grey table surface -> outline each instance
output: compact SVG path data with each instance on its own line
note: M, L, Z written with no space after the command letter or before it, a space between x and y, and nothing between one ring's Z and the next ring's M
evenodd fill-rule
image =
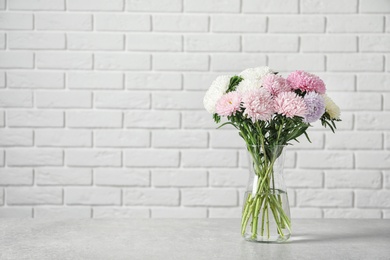
M390 259L390 220L355 220L329 219L293 220L293 235L289 242L281 244L267 244L248 242L242 239L239 232L240 220L236 219L88 219L82 220L0 219L0 259L156 259L188 259L192 260L211 259L384 259Z

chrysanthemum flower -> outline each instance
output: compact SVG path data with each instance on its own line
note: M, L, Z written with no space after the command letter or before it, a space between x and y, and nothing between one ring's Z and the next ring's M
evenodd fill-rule
M307 109L306 113L304 117L304 121L308 123L312 123L316 121L321 118L321 117L325 112L325 102L323 97L317 93L315 92L308 92L304 97L304 99Z
M254 90L259 89L262 87L261 81L252 79L244 79L237 85L236 90L238 92L242 94L246 92Z
M291 87L291 88L295 90L299 89L303 92L307 92L314 91L320 94L324 94L326 92L326 88L324 82L317 76L313 74L303 71L296 71L292 73L287 77L288 84L289 83Z
M220 76L215 79L206 93L204 97L203 103L205 108L209 113L214 114L216 111L216 104L219 99L225 94L230 82L230 76Z
M243 98L244 115L248 116L253 122L257 122L255 121L260 120L266 121L271 119L273 114L274 114L273 101L269 92L262 88L262 89L253 90L248 92L244 93Z
M325 110L329 115L331 119L340 119L340 109L334 102L330 97L325 94L323 95L325 104Z
M235 92L230 92L224 95L217 101L216 108L216 113L221 116L228 116L235 115L236 112L240 109L241 101L242 100L241 96L238 92L234 91Z
M273 96L277 96L278 94L282 92L286 92L291 90L291 88L288 83L286 79L282 78L283 77L273 74L268 74L270 75L266 75L263 79L263 87L267 89Z
M263 67L249 68L241 72L239 75L240 76L244 79L261 81L263 77L269 74L273 74L273 72L270 68L266 66L261 66Z
M285 116L291 118L295 116L299 116L303 118L306 113L307 108L305 103L303 99L295 93L293 92L281 92L274 100L274 108L276 112L277 113Z

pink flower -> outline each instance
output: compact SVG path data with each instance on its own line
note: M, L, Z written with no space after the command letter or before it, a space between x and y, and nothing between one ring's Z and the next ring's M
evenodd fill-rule
M235 92L230 92L226 94L225 94L217 101L216 106L216 113L221 116L228 116L235 115L235 114L240 108L241 100L242 100L241 96L238 92L234 91Z
M288 84L289 83L291 87L291 88L295 90L299 89L303 92L307 92L314 91L320 94L325 94L326 90L326 88L324 82L317 76L313 74L303 71L296 71L292 73L287 77Z
M303 99L295 93L293 92L281 92L274 100L274 108L276 112L277 113L285 116L291 118L295 116L297 116L304 117L306 113L307 108L305 103Z
M279 93L284 92L291 91L291 88L288 83L286 79L285 79L280 76L273 74L269 74L263 78L263 87L267 89L273 96L277 96Z
M271 95L267 90L263 89L258 89L246 92L243 97L243 107L245 108L244 115L247 115L253 122L257 122L255 121L260 120L266 121L271 119L274 112L273 105L273 101Z

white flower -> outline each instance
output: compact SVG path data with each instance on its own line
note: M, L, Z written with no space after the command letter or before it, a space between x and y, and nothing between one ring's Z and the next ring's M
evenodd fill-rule
M336 105L332 99L325 94L322 96L324 97L325 105L325 110L329 115L331 119L340 119L340 108Z
M245 79L256 80L261 81L262 84L262 78L267 75L270 74L274 73L270 68L266 66L261 66L263 67L249 68L241 72L239 75L240 76Z
M236 90L238 92L242 94L246 92L254 90L259 89L262 87L261 81L252 79L244 79L237 85Z
M216 104L219 99L225 94L228 88L230 81L231 76L223 75L225 76L220 76L215 79L206 93L204 97L203 103L205 108L208 112L212 114L216 113Z

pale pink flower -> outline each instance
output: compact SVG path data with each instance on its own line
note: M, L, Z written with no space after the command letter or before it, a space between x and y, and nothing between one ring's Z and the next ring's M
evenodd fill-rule
M274 108L276 112L277 113L285 116L291 118L295 116L297 116L304 117L306 113L307 108L303 98L302 98L295 93L293 92L281 92L274 100Z
M273 74L269 74L263 78L263 87L267 89L273 96L277 96L279 93L284 92L291 91L291 88L288 83L286 79L285 79L280 76Z
M273 102L271 94L267 90L263 89L258 89L249 91L243 94L243 107L245 108L244 115L247 115L253 122L257 122L255 121L260 120L266 121L271 119L274 113Z
M295 90L299 89L303 92L307 92L314 91L320 94L325 94L326 90L326 88L324 82L317 76L313 74L303 71L296 71L292 73L287 77L288 84L289 83L291 87L291 88Z
M221 116L228 116L235 115L235 114L240 108L242 98L240 94L238 92L234 91L235 92L230 92L226 94L225 94L217 101L216 106L216 113Z

